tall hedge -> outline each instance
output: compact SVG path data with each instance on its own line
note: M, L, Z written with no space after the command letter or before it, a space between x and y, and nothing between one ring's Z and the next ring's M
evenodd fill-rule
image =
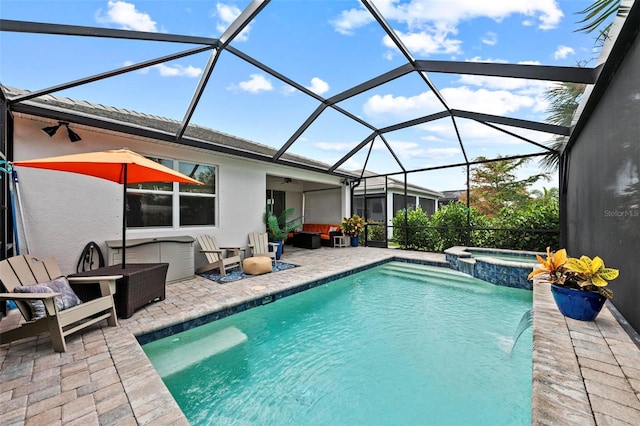
M430 217L418 207L407 211L407 233L404 232L405 218L404 210L398 211L393 219L393 240L403 248L439 252L453 246L493 247L520 250L544 251L547 246L558 247L559 212L557 203L541 202L534 201L520 208L508 207L502 209L499 215L491 220L481 214L474 208L470 208L469 225L467 221L467 205L460 202L454 202L443 206ZM549 233L534 232L534 230L549 230Z
M393 227L393 240L403 248L418 250L437 251L438 233L431 226L430 219L426 213L422 211L421 207L418 205L416 209L411 209L407 211L406 236L405 233L405 210L399 210L394 217L392 221Z

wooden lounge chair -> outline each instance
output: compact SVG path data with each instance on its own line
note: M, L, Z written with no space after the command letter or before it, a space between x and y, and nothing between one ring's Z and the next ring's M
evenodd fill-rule
M249 241L249 247L252 258L258 256L270 257L274 263L276 260L276 252L278 247L278 243L273 243L268 241L268 233L253 232L248 235ZM269 251L270 245L273 251Z
M208 262L207 264L197 269L195 273L200 273L216 269L220 269L220 276L226 276L226 270L238 267L242 270L242 265L239 247L225 247L219 248L215 237L208 235L202 235L197 237L197 240L200 245L200 252L204 254ZM231 253L231 255L226 254Z
M0 343L5 344L15 340L33 336L49 331L53 347L56 352L66 352L66 336L105 319L110 326L118 326L113 297L116 287L116 280L122 278L122 275L74 278L67 278L69 283L78 284L99 283L102 296L60 311L59 305L62 299L54 300L56 296L77 298L72 291L66 294L55 292L33 292L23 293L15 290L19 287L27 287L39 284L39 288L43 288L43 283L48 283L54 280L64 282L64 286L68 287L54 258L49 257L43 260L31 255L21 255L0 261L0 279L7 293L0 293L0 300L14 300L25 321L18 327L11 329L0 334ZM32 307L32 301L40 301L44 304L41 318L37 318Z

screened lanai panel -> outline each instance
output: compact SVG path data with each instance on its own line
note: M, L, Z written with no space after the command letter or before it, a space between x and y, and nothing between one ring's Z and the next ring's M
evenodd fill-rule
M340 168L355 172L359 176L361 175L362 171L365 167L369 168L372 167L374 172L380 173L376 168L377 163L373 163L370 161L371 157L370 153L371 142L369 141L362 149L354 154L343 163Z
M383 44L384 33L380 27L374 24L358 0L343 0L341 1L271 1L254 21L243 39L239 38L232 42L232 46L286 75L293 80L324 97L332 96L404 63L402 58L397 55L389 55L390 49ZM345 13L357 13L368 24L363 28L353 27L344 16Z
M193 123L209 127L216 130L278 149L285 143L298 127L318 106L319 102L303 93L246 62L227 52L223 52L218 60L192 118Z
M108 73L130 65L142 63L193 49L190 45L171 44L159 42L55 35L39 35L5 32L0 38L3 58L0 77L4 85L31 91L38 91ZM51 93L52 96L72 98L76 101L82 101L174 119L181 120L209 56L209 52L194 54L158 64ZM25 55L38 59L39 67L28 66L29 62L24 60ZM73 48L60 49L59 44L62 40Z
M300 136L290 147L287 152L291 154L297 154L330 164L334 163L344 156L371 134L373 130L330 108L326 108Z
M456 118L456 124L464 145L465 151L470 162L480 157L484 157L490 159L499 157L521 155L542 152L541 148L508 134L502 132L494 128L472 120ZM430 133L441 137L446 138L448 134L445 129L437 129L432 127Z
M396 142L390 141L386 138L387 145L380 137L376 137L374 141L370 156L365 169L369 172L380 174L396 173L401 172L405 162L405 151L403 151L404 146L399 146ZM366 152L369 153L369 144L366 148ZM392 148L393 152L389 150L387 144Z
M448 167L445 168L421 172L411 173L409 175L410 182L426 188L438 191L466 191L466 167Z
M465 159L452 122L449 116L426 124L418 125L384 134L385 138L402 163L406 170L413 170L444 166L448 164L464 163Z
M548 104L545 98L545 90L552 86L553 82L518 78L511 78L473 75L445 74L429 73L430 77L439 88L440 92L452 109L475 112L498 116L503 116L544 122Z
M339 106L356 114L378 128L382 128L416 119L445 110L443 105L429 88L421 77L415 72L410 72L404 75L389 81L382 85L374 87L338 103Z

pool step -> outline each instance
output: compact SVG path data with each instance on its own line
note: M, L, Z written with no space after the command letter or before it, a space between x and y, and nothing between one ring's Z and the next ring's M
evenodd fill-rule
M182 344L178 340L174 340L175 343L174 348L168 348L162 351L159 351L157 355L153 357L153 364L156 370L161 377L166 377L191 366L210 357L228 350L247 341L247 335L237 328L232 326L216 332L206 335L201 338Z
M382 266L390 270L404 272L409 271L418 275L439 278L446 277L447 279L460 281L469 282L469 279L478 281L483 284L487 283L477 279L468 274L445 267L439 267L435 266L414 264L398 262L390 262Z
M443 268L436 270L406 267L403 265L396 266L387 264L380 268L380 273L384 275L418 281L430 284L441 285L458 288L462 290L483 294L488 294L495 290L492 284L476 279L465 274Z

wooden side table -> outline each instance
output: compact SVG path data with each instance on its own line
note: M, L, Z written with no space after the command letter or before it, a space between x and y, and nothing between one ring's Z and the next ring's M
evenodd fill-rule
M337 236L333 236L333 247L342 248L346 247L346 239L344 235L335 235Z

